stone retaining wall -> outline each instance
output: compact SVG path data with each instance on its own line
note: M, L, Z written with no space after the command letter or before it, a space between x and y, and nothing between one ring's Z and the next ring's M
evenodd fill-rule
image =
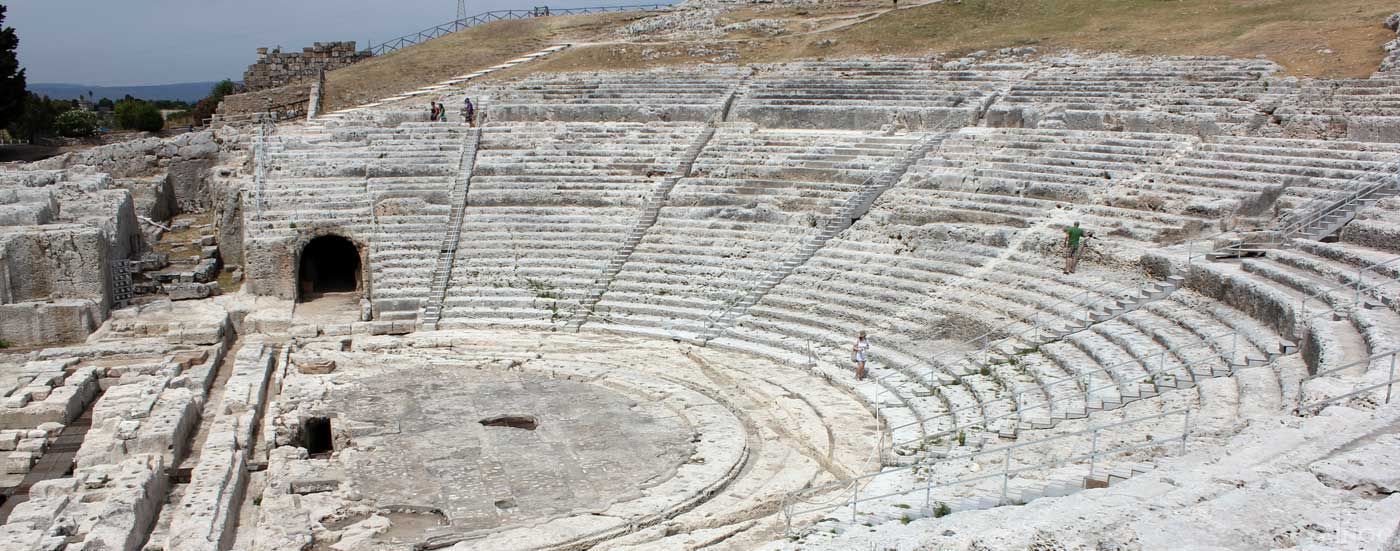
M301 52L285 53L279 49L258 48L258 62L250 66L244 75L244 86L251 91L255 91L278 87L309 77L313 77L323 70L332 70L347 66L370 57L368 52L357 51L355 41L340 41L336 42L317 42L312 47L304 48Z

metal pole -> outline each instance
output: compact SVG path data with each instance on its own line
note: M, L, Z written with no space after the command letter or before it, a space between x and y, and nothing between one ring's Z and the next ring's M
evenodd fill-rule
M1010 463L1013 449L1009 447L1006 452L1006 456L1004 462L1003 482L1001 492L1001 503L1006 505L1007 501Z
M932 480L931 474L927 473L928 475L926 481L925 506L925 509L929 511L932 516L931 496Z
M1353 306L1360 306L1360 298L1362 283L1362 278L1363 268L1358 267L1354 293Z
M1234 363L1236 357L1237 349L1237 343L1239 335L1238 331L1232 332L1232 343L1229 361L1229 363Z
M1392 353L1391 358L1388 378L1391 382L1387 386L1386 398L1384 403L1388 404L1391 398L1393 384L1395 379L1396 361L1397 354Z
M789 498L785 498L783 506L785 522L785 535L791 535L791 509L792 505Z
M1091 442L1090 465L1089 477L1092 478L1094 474L1097 454L1097 450L1098 430L1094 430L1091 434Z
M851 504L852 513L851 514L851 522L856 523L857 510L859 487L859 481L853 481L853 496Z
M1181 440L1181 454L1185 454L1186 450L1187 438L1189 433L1190 423L1190 409L1184 411L1183 432Z

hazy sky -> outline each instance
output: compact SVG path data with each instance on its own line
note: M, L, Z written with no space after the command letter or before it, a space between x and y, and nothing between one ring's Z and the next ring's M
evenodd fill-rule
M58 82L97 85L159 84L241 78L243 70L256 59L255 48L263 46L297 50L318 41L355 40L362 49L367 40L379 42L455 19L457 0L0 0L8 9L4 25L15 27L20 37L19 58L29 82ZM498 9L526 9L538 5L565 7L635 4L644 0L467 0L469 14Z

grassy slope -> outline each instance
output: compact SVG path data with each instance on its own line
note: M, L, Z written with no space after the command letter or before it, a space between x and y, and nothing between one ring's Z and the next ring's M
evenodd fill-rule
M1154 55L1224 55L1236 57L1264 56L1284 65L1289 74L1332 78L1369 76L1379 65L1382 44L1394 36L1380 25L1383 18L1397 8L1374 0L963 0L900 10L849 26L823 32L809 31L841 24L833 13L850 13L850 8L826 12L814 9L743 10L725 18L725 24L751 18L785 18L792 35L767 38L733 34L731 40L649 46L671 54L652 61L640 60L641 46L598 45L571 51L531 68L540 71L594 70L677 64L708 60L712 55L687 56L687 51L699 47L735 50L739 62L775 62L804 58L929 54L1034 45L1043 51L1063 48Z
M461 31L338 70L327 73L325 110L329 111L360 104L414 89L494 65L553 44L594 35L601 29L607 29L636 19L638 15L624 14L601 15L505 21L494 22Z
M1284 65L1291 74L1325 77L1367 76L1377 68L1383 53L1380 47L1390 36L1380 23L1396 6L1368 0L966 0L958 4L936 4L889 14L869 22L829 34L840 43L842 53L912 53L922 51L968 51L1018 45L1126 52L1135 54L1265 56ZM808 43L789 46L799 55L822 55Z
M724 16L722 25L754 19L786 19L787 36L735 34L720 40L643 44L613 43L612 30L647 14L614 14L498 22L463 31L328 74L328 109L333 110L402 92L489 66L554 43L569 41L597 41L602 43L574 48L545 60L491 75L494 80L541 72L586 71L668 66L715 60L721 53L732 52L736 62L775 62L806 58L836 58L881 55L914 55L1032 45L1044 51L1070 49L1154 55L1224 55L1236 57L1263 56L1283 64L1289 74L1319 77L1365 77L1377 68L1383 53L1380 46L1394 36L1379 23L1397 7L1373 0L963 0L903 9L851 25L849 15L887 5L884 1L843 0L824 7L745 8Z

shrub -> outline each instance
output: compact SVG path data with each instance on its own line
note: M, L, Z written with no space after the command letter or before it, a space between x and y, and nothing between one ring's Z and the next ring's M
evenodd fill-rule
M966 435L964 431L959 431L957 438L958 444L960 447L965 446L966 440Z
M933 511L933 516L936 518L940 518L951 514L951 510L949 506L945 503L939 502Z
M86 111L72 110L63 113L56 117L54 125L56 130L61 136L73 138L93 136L97 131L100 122L96 113Z
M130 130L136 130L154 132L161 130L164 126L164 120L159 111L154 105L140 100L131 99L118 102L114 111L116 123L119 127Z
M0 339L0 349L5 349L11 347L12 345L10 342L3 339Z

